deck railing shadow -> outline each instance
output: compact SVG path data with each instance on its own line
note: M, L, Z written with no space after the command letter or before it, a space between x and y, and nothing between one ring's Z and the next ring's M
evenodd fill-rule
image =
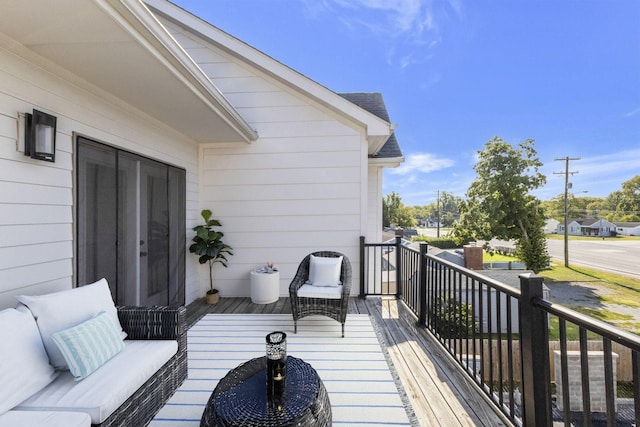
M605 425L609 426L640 425L640 337L545 299L542 278L530 273L520 274L520 289L502 283L429 254L425 242L416 250L402 245L399 236L394 243L367 243L361 237L360 296L379 295L395 295L416 317L418 327L425 328L485 395L495 410L500 412L516 425L534 426L569 425Z

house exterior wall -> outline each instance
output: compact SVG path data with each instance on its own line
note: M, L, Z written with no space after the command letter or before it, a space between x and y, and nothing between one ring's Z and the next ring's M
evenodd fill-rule
M382 213L382 202L383 198L382 191L383 169L380 167L370 166L368 174L368 192L367 222L367 233L365 236L367 242L382 242L382 226L383 222Z
M577 236L582 235L582 229L580 224L575 221L573 221L568 224L567 229L567 234L570 235L575 235ZM564 234L564 225L562 222L558 224L557 229L558 234Z
M196 35L168 21L161 21L231 103L258 133L260 139L250 144L208 144L200 147L201 169L200 207L211 209L214 217L221 221L226 242L235 249L227 268L217 265L214 272L214 283L223 296L248 296L250 292L250 271L271 261L280 269L280 295L288 295L288 287L301 260L310 252L321 250L333 250L344 253L351 260L353 271L358 272L359 236L368 231L370 219L366 211L370 208L368 194L377 181L368 182L367 145L364 135L365 130L345 121L336 113L300 94L276 79L259 71ZM355 294L358 289L358 277L354 274L352 289Z
M546 234L552 234L557 233L560 222L557 220L553 219L549 219L545 221L544 232Z
M632 236L640 236L640 226L630 227L626 227L616 226L616 229L615 229L618 234Z
M21 294L38 294L68 289L74 286L74 132L78 134L186 169L187 189L187 224L188 234L197 221L199 178L197 145L158 122L50 63L0 37L0 309L16 306L15 296ZM35 108L57 116L56 163L37 161L23 155L22 148L17 151L18 129L18 113L30 112ZM197 277L193 272L197 262L187 256L186 285L187 303L202 294Z

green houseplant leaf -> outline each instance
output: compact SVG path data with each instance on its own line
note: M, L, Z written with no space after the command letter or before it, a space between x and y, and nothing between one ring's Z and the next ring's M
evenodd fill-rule
M217 292L213 284L213 267L216 263L220 263L223 267L227 267L228 260L227 256L233 255L233 248L223 242L224 233L213 229L213 227L221 227L220 221L211 218L212 214L211 210L206 209L201 212L204 223L193 228L195 235L192 239L192 243L189 248L190 252L199 256L198 260L200 264L209 263L210 290L206 293L211 294Z

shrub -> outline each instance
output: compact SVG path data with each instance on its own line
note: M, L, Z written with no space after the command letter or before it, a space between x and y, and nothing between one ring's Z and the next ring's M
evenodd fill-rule
M463 338L471 336L473 332L474 322L472 309L470 305L456 300L452 298L450 299L439 298L435 300L430 312L431 321L434 331L438 333L441 338Z
M426 242L430 245L442 249L454 249L460 247L455 241L449 238L437 238L421 235L414 237L413 241L421 242L422 241Z

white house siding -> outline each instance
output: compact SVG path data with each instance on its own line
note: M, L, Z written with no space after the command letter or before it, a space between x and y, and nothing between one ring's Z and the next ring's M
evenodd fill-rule
M77 132L85 136L187 169L187 225L189 229L196 223L199 211L198 196L199 182L197 145L139 111L135 110L51 64L14 45L0 36L0 308L16 306L15 294L38 294L71 288L74 284L74 190L73 132ZM58 116L56 163L33 160L16 150L18 112L30 112L35 108ZM198 264L187 256L186 297L188 303L203 294L190 266Z
M367 209L368 223L368 228L365 236L367 242L382 242L382 229L381 225L383 224L382 211L382 190L383 168L374 166L370 166L368 169L368 205Z
M357 265L359 237L366 229L368 220L363 213L368 207L367 156L363 130L344 122L339 116L269 76L264 74L171 23L162 22L231 103L259 134L259 139L251 144L208 144L201 148L202 170L201 207L212 209L214 217L221 220L226 240L235 250L227 269L217 266L214 279L223 296L246 296L250 294L249 272L271 260L280 268L280 295L288 295L288 286L302 258L312 251L333 250L345 253L351 260L354 273L352 290L358 291Z
M619 226L616 226L616 231L618 234L632 236L640 236L640 226L629 227L625 227L621 226L617 225Z

